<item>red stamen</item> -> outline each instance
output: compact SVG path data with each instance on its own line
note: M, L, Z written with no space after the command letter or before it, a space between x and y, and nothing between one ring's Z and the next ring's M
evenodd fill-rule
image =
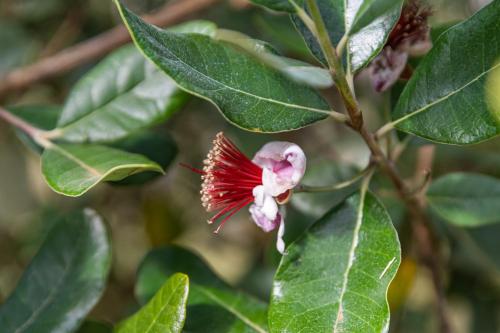
M225 223L240 210L254 201L252 190L257 186L262 185L262 168L255 164L247 157L228 139L221 133L217 134L216 138L213 142L214 145L208 154L204 162L204 166L203 171L181 163L181 165L201 175L203 180L201 192L202 205L208 212L217 211L215 215L208 220L209 225L221 219L218 227L214 233L218 233Z

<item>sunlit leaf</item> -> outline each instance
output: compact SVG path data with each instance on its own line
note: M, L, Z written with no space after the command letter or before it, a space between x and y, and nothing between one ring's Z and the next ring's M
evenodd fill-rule
M500 2L494 1L469 19L441 34L430 53L423 59L404 90L394 111L395 124L398 129L410 133L438 142L453 144L471 144L489 139L500 134L500 115L495 108L491 108L488 104L486 83L489 75L500 66L500 40L489 37L500 35L500 25L498 19L500 12Z
M287 248L279 266L275 277L269 313L269 323L271 332L298 331L315 333L330 332L383 332L388 330L390 316L386 296L389 284L396 274L400 261L400 247L397 234L385 209L373 195L363 192L354 194L315 223L302 237Z
M188 251L177 247L167 247L151 251L143 261L139 270L136 292L137 296L141 302L147 301L165 280L177 272L181 272L190 276L190 293L188 302L187 315L184 332L188 333L202 333L207 332L230 333L254 332L263 333L267 331L267 305L241 292L231 290L227 284L218 278L204 262L195 255Z
M333 45L338 45L342 38L346 36L347 65L353 72L357 72L368 64L380 51L384 45L393 27L400 16L403 0L348 0L344 1L334 0L316 0ZM326 65L327 64L320 47L316 39L297 15L292 17L299 31L303 36L311 51L316 57Z
M189 281L188 276L181 274L176 274L167 280L167 281L155 295L148 304L141 309L134 315L117 326L115 330L116 333L142 333L165 332L178 333L182 332L186 315L186 306L189 290Z
M119 181L131 175L144 171L154 171L162 173L163 171L159 165L143 156L126 152L112 148L96 145L51 144L45 150L42 156L42 172L47 183L55 192L69 196L81 196L102 181Z
M180 87L215 104L229 121L244 129L263 132L278 132L300 128L325 118L329 112L329 107L325 100L315 91L297 83L271 68L229 43L215 40L209 36L197 34L180 34L159 29L146 23L123 6L120 1L116 0L117 5L126 24L138 48L161 69L175 80Z
M98 142L111 141L122 138L141 129L151 126L165 120L186 103L188 95L177 87L175 83L140 54L136 47L129 45L115 52L105 59L78 82L72 90L63 108L54 136L65 141L78 143L85 142Z

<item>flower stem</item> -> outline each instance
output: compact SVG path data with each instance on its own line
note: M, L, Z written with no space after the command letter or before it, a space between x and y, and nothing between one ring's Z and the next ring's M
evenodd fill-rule
M331 185L327 186L317 187L305 185L301 185L297 187L294 191L296 193L310 193L327 192L331 192L343 189L348 187L354 184L374 170L373 166L369 166L359 174L348 180Z

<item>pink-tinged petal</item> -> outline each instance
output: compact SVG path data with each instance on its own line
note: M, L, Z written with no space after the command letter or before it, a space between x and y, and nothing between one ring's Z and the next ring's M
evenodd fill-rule
M373 87L378 92L382 92L388 89L398 80L406 66L408 58L408 53L400 50L394 50L390 47L385 47L381 53L373 61L370 67L370 73Z
M278 212L274 218L275 219L269 219L263 211L261 207L255 204L252 204L249 209L251 216L257 226L261 228L263 231L268 232L275 230L278 227L281 220L281 216Z
M306 157L303 151L298 145L287 142L271 142L263 146L254 156L253 162L263 168L262 181L267 193L273 196L277 196L297 186L305 173L306 163Z

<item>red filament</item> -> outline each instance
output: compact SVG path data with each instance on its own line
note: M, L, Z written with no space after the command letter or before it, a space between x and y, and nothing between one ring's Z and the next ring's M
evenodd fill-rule
M254 201L252 190L257 186L262 185L262 168L255 164L247 157L220 131L213 142L213 147L208 154L204 162L204 167L202 172L194 168L195 172L202 173L203 182L201 192L201 199L203 207L209 212L217 212L214 216L208 220L210 224L220 219L219 225L215 232L217 234L224 224L235 214L240 210Z

